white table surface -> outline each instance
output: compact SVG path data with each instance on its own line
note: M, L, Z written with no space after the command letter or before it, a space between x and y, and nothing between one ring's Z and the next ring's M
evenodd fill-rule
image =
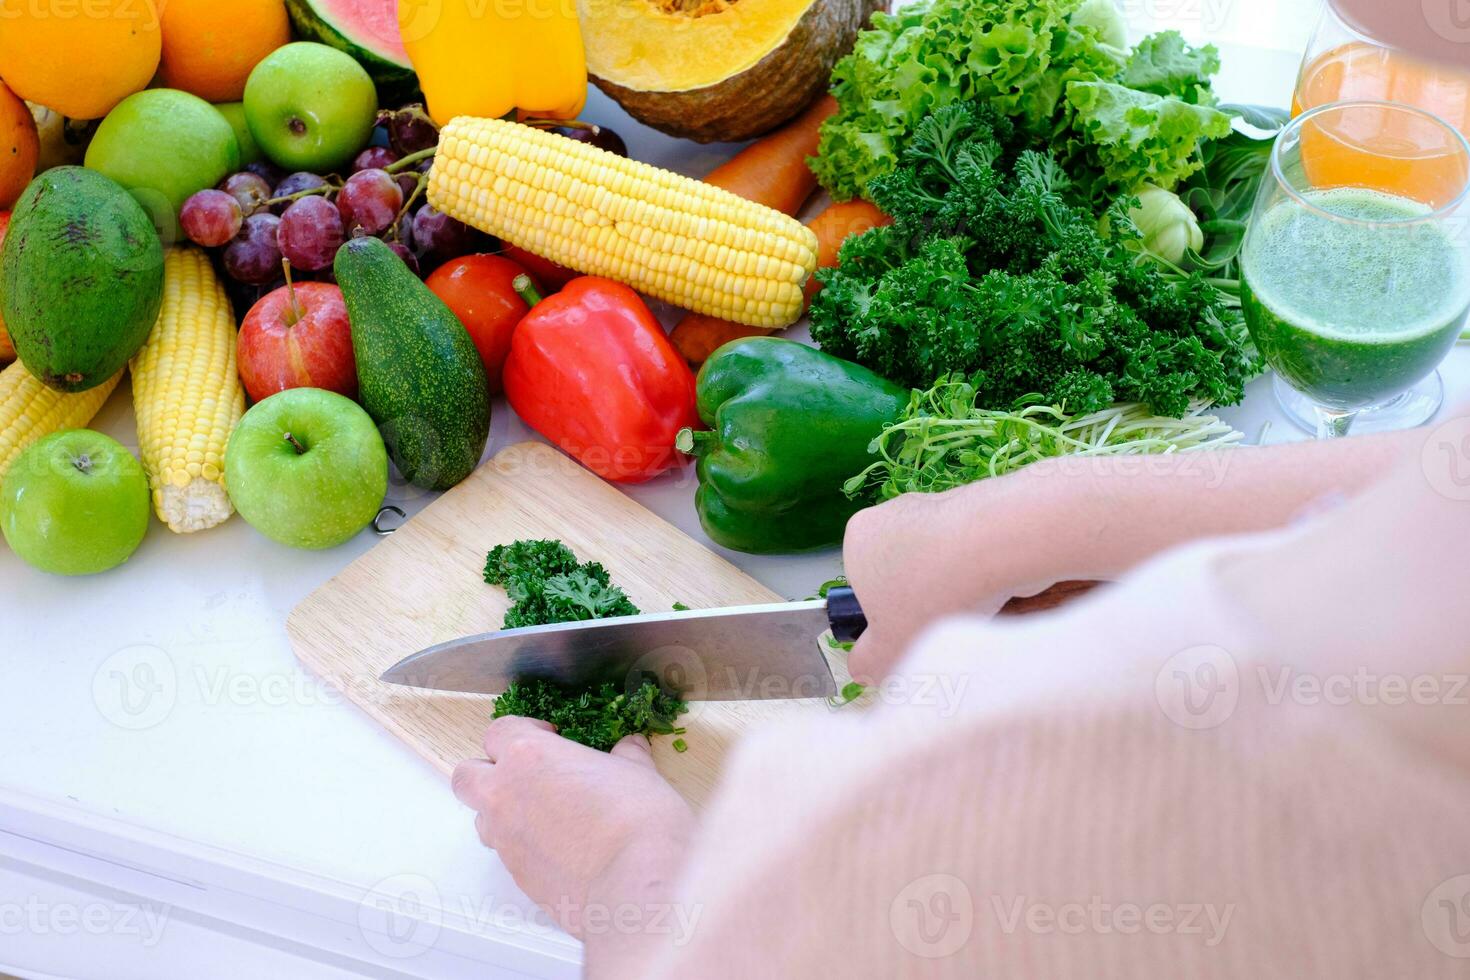
M210 532L179 538L155 523L139 552L121 571L72 581L42 576L0 548L0 884L0 967L25 976L109 977L312 976L571 976L577 973L577 945L537 920L494 856L478 845L467 813L452 799L442 778L394 738L299 667L287 642L283 623L293 604L376 543L370 533L327 553L298 552L272 544L238 519ZM1136 30L1169 25L1220 44L1225 67L1218 88L1228 101L1285 104L1316 7L1305 0L1128 0L1124 5ZM638 127L598 94L585 117L617 127L639 158L699 175L727 155L729 149L678 143ZM728 557L782 594L803 597L840 569L836 552L797 558ZM697 537L689 471L628 491L638 500ZM1254 441L1300 438L1275 409L1267 385L1256 382L1244 407L1224 413ZM129 394L124 386L93 425L134 446ZM1470 350L1456 350L1444 371L1452 401L1470 399ZM490 453L529 435L507 409L497 409ZM398 487L389 499L414 512L428 501L417 490ZM148 909L165 916L156 935L145 928ZM405 915L383 918L382 904Z

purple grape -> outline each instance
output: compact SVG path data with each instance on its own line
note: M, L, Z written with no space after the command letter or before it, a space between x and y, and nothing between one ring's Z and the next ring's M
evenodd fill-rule
M584 142L620 156L627 157L628 151L625 141L611 129L594 124L579 123L574 125L553 126L550 131L579 142Z
M307 190L312 190L328 186L328 182L323 178L315 174L303 172L297 172L286 177L275 187L272 196L277 199L294 195ZM277 215L283 214L292 202L288 201L274 205L273 209Z
M240 204L234 196L219 190L203 190L192 195L184 203L180 212L180 224L189 239L199 245L206 247L217 247L229 243L241 231L244 215Z
M395 179L406 202L411 197L418 188L420 181L420 175L416 172L406 172L395 175Z
M469 227L429 206L425 206L414 217L412 235L416 253L430 264L437 264L468 253L474 241L474 234Z
M412 104L392 113L388 123L390 145L404 157L414 153L437 146L439 141L439 131L421 104Z
M389 244L389 248L403 260L416 275L420 275L420 265L417 258L407 246L401 243L396 242Z
M294 267L309 271L317 271L330 266L346 237L338 208L321 196L308 196L292 203L280 220L278 242L281 253Z
M349 177L338 197L337 206L341 213L344 226L352 232L359 228L368 235L378 235L391 225L403 204L403 194L398 184L391 175L380 169L362 170Z
M390 230L396 233L389 235L387 240L399 242L411 250L414 248L413 229L413 215L407 215Z
M260 160L246 165L242 171L254 174L262 178L272 189L281 182L286 175L285 171L268 161Z
M373 169L383 169L400 160L400 154L387 147L379 146L369 146L357 155L350 167L351 173Z
M223 257L224 266L227 274L243 283L258 285L270 282L279 274L282 257L278 243L278 230L282 219L270 213L258 213L246 218L239 234L226 248Z
M272 191L271 185L258 175L247 171L230 175L220 186L221 190L231 195L238 201L244 215L248 216L261 209L262 205L270 199Z

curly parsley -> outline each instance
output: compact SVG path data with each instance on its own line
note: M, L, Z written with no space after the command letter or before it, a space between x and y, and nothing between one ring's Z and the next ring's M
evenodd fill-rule
M620 588L612 585L606 569L596 562L579 563L572 551L559 541L529 540L495 547L487 557L484 578L487 583L504 587L514 604L504 617L503 628L508 629L554 623L637 615L640 611Z
M918 126L895 171L870 182L870 196L895 224L847 239L839 268L818 273L824 285L811 310L812 335L823 349L913 388L926 389L944 375L963 375L976 390L977 404L1001 409L1036 400L1075 412L1099 411L1117 402L1143 402L1157 415L1181 417L1198 401L1221 405L1237 403L1256 367L1236 310L1204 277L1167 270L1126 247L1139 233L1127 213L1137 200L1126 196L1112 206L1101 224L1054 156L1025 148L1010 120L971 102L941 108Z
M525 680L514 683L495 700L494 717L513 715L550 721L562 736L601 751L610 751L622 737L635 734L654 735L682 734L684 729L676 726L676 718L687 709L687 704L676 696L663 692L654 678L647 677L630 692L621 691L609 683L583 689L570 688L542 680Z
M514 603L502 623L505 629L635 615L640 611L620 588L612 585L606 569L596 562L580 562L565 544L552 540L525 540L496 547L488 553L483 577L488 584L503 586ZM511 684L494 702L494 718L510 715L535 718L551 722L565 738L608 752L621 738L633 734L682 734L675 721L688 707L679 697L664 691L653 676L644 675L622 691L610 683L574 688L539 679L524 679Z

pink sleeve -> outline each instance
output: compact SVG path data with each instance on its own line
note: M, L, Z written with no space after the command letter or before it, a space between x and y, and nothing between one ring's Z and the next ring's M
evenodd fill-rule
M1410 627L1391 617L1429 614L1451 589L1436 580L1449 576L1464 597L1470 576L1442 550L1470 532L1470 503L1451 534L1439 503L1404 496L1402 484L1293 533L1194 548L1168 557L1072 611L1014 626L955 619L931 631L911 653L874 709L761 732L743 743L705 820L679 890L683 928L649 975L661 977L1463 977L1470 968L1470 783L1465 773L1466 707L1450 712L1470 668L1463 613ZM1410 550L1435 535L1444 540L1422 560L1374 551L1395 542ZM1296 562L1337 562L1305 581ZM1377 606L1388 573L1402 582ZM1404 524L1429 521L1417 538Z

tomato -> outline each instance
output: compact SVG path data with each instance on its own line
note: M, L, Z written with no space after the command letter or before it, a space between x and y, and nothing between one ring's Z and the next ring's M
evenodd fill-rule
M427 278L426 284L462 322L478 350L487 374L491 394L499 394L502 389L501 375L516 327L530 309L529 305L514 289L512 283L518 275L529 275L524 267L499 255L477 254L454 259L441 266Z
M538 283L553 291L558 291L565 287L571 280L579 277L579 273L520 248L506 244L503 250L504 256L524 266Z

